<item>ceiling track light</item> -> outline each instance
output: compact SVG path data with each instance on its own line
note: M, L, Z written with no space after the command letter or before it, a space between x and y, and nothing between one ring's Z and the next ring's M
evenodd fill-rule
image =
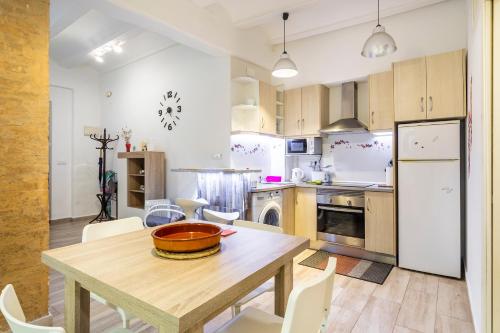
M385 27L380 24L380 0L377 0L377 24L373 31L371 36L367 39L364 45L362 50L361 55L368 58L373 58L382 57L394 53L397 49L396 43L393 38L389 34L385 32Z
M286 22L289 16L289 12L285 12L282 14L283 24L283 51L279 59L274 66L272 73L273 76L279 78L290 78L295 76L299 73L295 64L291 59L286 50Z

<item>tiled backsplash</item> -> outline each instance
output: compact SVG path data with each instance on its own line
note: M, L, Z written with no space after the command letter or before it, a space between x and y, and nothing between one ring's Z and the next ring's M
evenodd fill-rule
M244 168L261 169L263 177L270 175L284 176L285 168L284 156L285 150L284 140L282 139L263 135L245 134L231 135L231 167L236 168Z
M344 181L379 182L385 182L385 168L392 157L393 135L387 133L375 135L371 133L359 133L357 134L339 134L331 135L326 139L323 140L323 152L322 165L333 165L329 172L333 178Z
M331 166L325 169L332 179L343 181L376 182L385 183L385 168L392 157L392 151L393 139L392 134L386 133L377 134L369 133L352 134L345 133L331 135L323 139L323 156L302 156L284 157L285 149L285 140L262 135L240 134L231 136L231 168L256 168L262 170L262 176L273 175L282 176L284 180L289 180L292 168L298 167L304 170L306 179L310 179L312 169L309 164L315 161L320 162L322 167Z

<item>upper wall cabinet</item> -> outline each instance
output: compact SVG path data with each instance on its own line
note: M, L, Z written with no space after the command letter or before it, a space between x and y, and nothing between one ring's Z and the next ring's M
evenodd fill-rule
M328 122L329 100L329 92L327 87L320 85L315 85L306 87L289 90L285 92L285 136L308 136L319 135L319 131L322 127L326 126Z
M368 128L370 131L381 130L392 130L394 125L394 109L393 86L393 74L392 70L387 72L379 73L370 75L368 80L369 86L369 123Z
M276 132L278 128L276 109L277 111L277 92L275 87L262 81L250 80L233 79L232 84L232 131L237 131L258 133L276 135L276 134L283 135L283 133Z
M276 126L276 88L268 84L263 82L259 82L259 109L260 125L259 132L266 134L277 134L276 131L277 127Z
M394 64L394 104L396 121L407 121L431 119L458 118L465 117L465 49L457 51L400 62Z

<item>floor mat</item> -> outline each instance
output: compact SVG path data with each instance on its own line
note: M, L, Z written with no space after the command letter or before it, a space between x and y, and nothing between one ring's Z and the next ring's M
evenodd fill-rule
M383 284L389 274L394 266L389 264L374 262L373 261L335 254L324 251L318 251L299 263L301 265L323 270L326 268L329 257L337 257L337 262L336 273L347 276L379 284Z

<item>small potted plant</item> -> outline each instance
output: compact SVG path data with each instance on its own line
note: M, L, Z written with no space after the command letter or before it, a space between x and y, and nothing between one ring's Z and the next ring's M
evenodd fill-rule
M130 152L131 146L130 140L131 136L132 130L125 127L126 128L122 128L122 134L125 141L126 152Z

